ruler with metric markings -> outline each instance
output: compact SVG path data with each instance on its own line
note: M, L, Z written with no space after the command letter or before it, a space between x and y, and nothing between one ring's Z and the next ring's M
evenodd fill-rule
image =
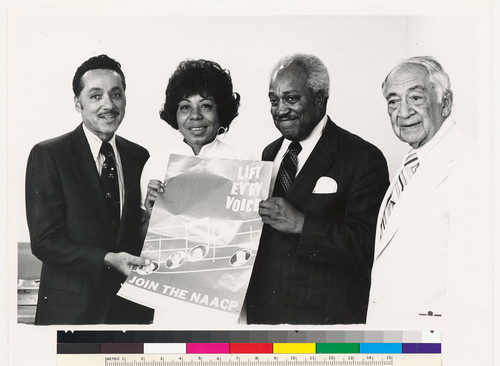
M441 366L441 354L396 354L386 355L374 354L370 355L364 354L340 355L318 354L311 355L295 354L227 354L220 355L206 354L187 354L183 355L175 354L123 355L103 355L89 354L85 355L57 355L57 366L257 366L261 365L278 366L341 366L354 365L373 366L377 365L384 366Z

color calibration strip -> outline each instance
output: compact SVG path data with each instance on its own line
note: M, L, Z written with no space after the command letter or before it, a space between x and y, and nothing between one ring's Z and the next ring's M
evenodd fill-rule
M127 332L115 331L78 331L70 332L58 331L58 335L57 354L220 354L441 354L440 332L404 331L243 331L131 331Z

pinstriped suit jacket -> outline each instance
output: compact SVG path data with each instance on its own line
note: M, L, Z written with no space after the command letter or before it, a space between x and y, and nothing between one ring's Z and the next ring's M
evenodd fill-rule
M365 321L373 254L377 213L389 182L386 160L376 147L339 127L329 119L320 139L290 188L286 198L291 204L305 214L304 231L299 235L284 234L265 224L246 299L247 323L333 324L338 323L361 323ZM336 181L338 188L336 193L322 194L312 193L316 183L322 177L330 177ZM267 146L263 153L263 160L274 160L283 140L282 137Z

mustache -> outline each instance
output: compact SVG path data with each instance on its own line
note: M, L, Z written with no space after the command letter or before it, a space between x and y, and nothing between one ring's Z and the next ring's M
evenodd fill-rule
M113 114L114 115L119 115L119 111L117 109L113 108L113 109L105 111L98 113L99 117L101 115Z
M419 119L410 119L412 120L398 118L398 123L400 126L407 127L413 126L418 124L422 121Z
M282 122L294 120L298 118L296 115L288 115L284 117L276 117L273 119L277 122Z

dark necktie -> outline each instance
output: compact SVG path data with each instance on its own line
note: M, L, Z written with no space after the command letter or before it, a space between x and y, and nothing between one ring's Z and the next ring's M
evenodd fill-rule
M287 192L291 186L295 178L297 171L298 155L302 149L302 148L299 142L294 141L290 144L289 148L282 161L277 175L273 196L281 197L285 197Z
M105 194L105 198L109 214L115 233L118 232L120 221L120 197L117 168L114 154L112 146L107 142L103 142L100 151L100 153L104 155L105 159L101 171L101 183Z

